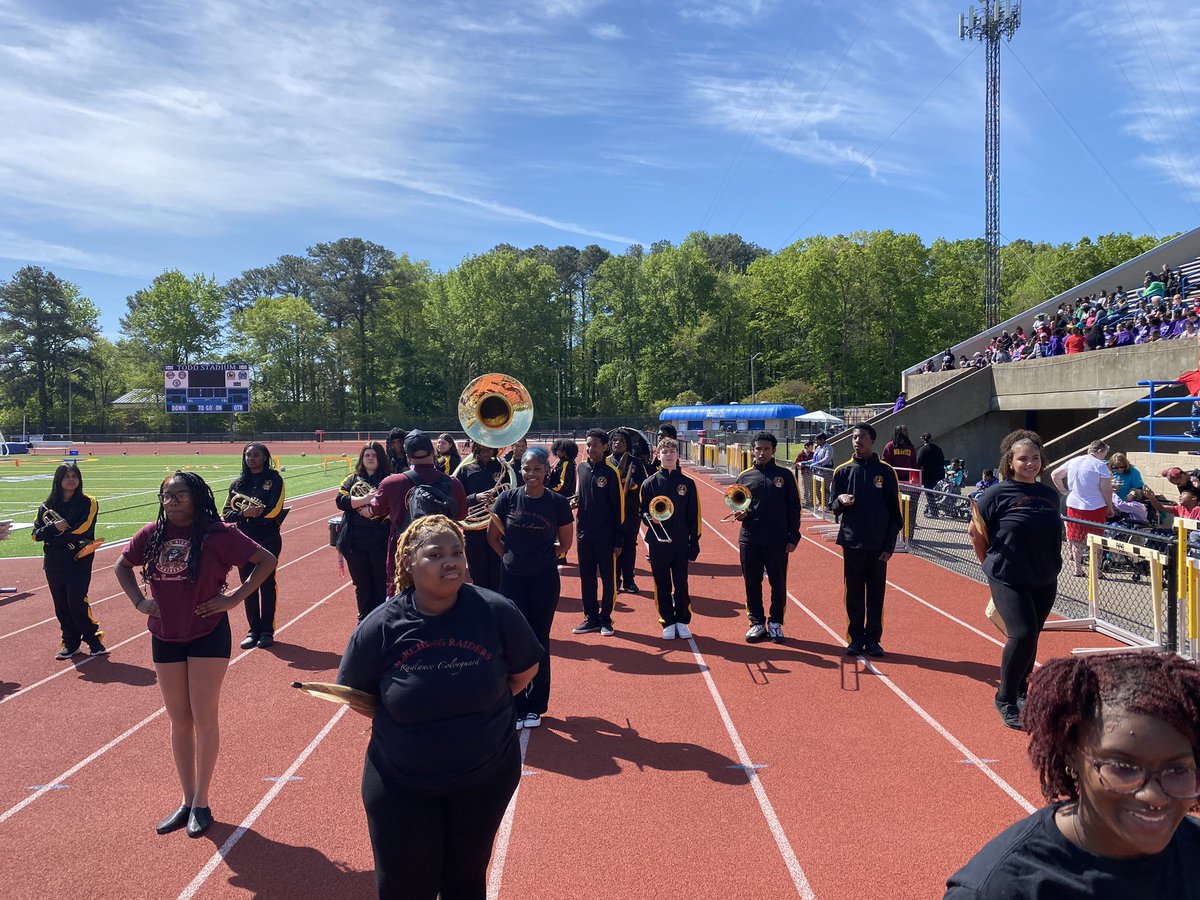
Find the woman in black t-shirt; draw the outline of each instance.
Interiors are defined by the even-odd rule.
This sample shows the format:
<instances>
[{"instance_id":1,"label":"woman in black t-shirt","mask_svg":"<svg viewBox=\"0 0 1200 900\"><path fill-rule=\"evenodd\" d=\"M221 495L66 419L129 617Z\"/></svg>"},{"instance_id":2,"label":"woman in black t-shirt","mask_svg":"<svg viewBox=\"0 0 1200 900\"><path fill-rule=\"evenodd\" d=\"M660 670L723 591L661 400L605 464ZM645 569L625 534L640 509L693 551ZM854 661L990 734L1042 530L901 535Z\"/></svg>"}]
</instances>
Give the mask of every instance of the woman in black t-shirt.
<instances>
[{"instance_id":1,"label":"woman in black t-shirt","mask_svg":"<svg viewBox=\"0 0 1200 900\"><path fill-rule=\"evenodd\" d=\"M516 695L516 729L538 727L547 708L550 690L549 636L560 593L558 555L565 555L572 543L574 527L569 501L545 487L548 457L541 447L526 450L521 462L523 486L500 495L495 502L487 535L489 543L502 560L500 593L512 600L528 621L545 652L527 693Z\"/></svg>"},{"instance_id":2,"label":"woman in black t-shirt","mask_svg":"<svg viewBox=\"0 0 1200 900\"><path fill-rule=\"evenodd\" d=\"M397 550L396 595L370 613L351 636L336 681L371 695L378 699L363 771L362 794L373 849L379 898L390 900L434 900L440 893L443 898L483 898L493 839L520 778L521 756L514 729L513 695L525 691L544 651L515 605L496 593L463 583L466 570L462 531L456 523L438 514L417 519L402 535Z\"/></svg>"},{"instance_id":3,"label":"woman in black t-shirt","mask_svg":"<svg viewBox=\"0 0 1200 900\"><path fill-rule=\"evenodd\" d=\"M360 623L372 609L383 603L389 593L386 582L386 553L390 527L389 519L369 517L369 508L383 479L391 474L389 459L379 442L370 442L361 448L354 472L342 482L334 503L343 512L343 523L338 532L336 547L345 559L356 592L357 619Z\"/></svg>"},{"instance_id":4,"label":"woman in black t-shirt","mask_svg":"<svg viewBox=\"0 0 1200 900\"><path fill-rule=\"evenodd\" d=\"M1200 900L1200 822L1187 814L1198 810L1197 762L1200 757L1200 667L1171 653L1141 652L1088 655L1050 660L1032 680L1025 716L1031 758L1039 774L1042 793L1051 804L1002 832L948 880L945 900Z\"/></svg>"},{"instance_id":5,"label":"woman in black t-shirt","mask_svg":"<svg viewBox=\"0 0 1200 900\"><path fill-rule=\"evenodd\" d=\"M1035 665L1039 635L1056 598L1064 533L1057 492L1037 480L1045 461L1040 437L1033 431L1018 430L1009 434L1001 443L1000 483L986 490L973 503L969 532L975 554L983 565L996 607L1004 621L1008 639L1002 654L1000 684L994 703L1005 725L1020 730L1027 680Z\"/></svg>"}]
</instances>

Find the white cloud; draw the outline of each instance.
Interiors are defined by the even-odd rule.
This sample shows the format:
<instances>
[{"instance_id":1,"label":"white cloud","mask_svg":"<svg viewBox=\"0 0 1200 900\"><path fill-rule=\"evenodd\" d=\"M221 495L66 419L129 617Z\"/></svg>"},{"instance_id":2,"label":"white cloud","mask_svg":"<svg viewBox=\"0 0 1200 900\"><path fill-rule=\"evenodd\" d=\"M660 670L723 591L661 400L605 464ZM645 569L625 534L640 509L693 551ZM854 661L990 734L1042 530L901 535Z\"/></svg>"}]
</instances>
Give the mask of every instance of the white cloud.
<instances>
[{"instance_id":1,"label":"white cloud","mask_svg":"<svg viewBox=\"0 0 1200 900\"><path fill-rule=\"evenodd\" d=\"M609 23L603 23L590 27L589 32L596 38L602 40L617 40L623 37L624 33L621 28L617 25Z\"/></svg>"},{"instance_id":2,"label":"white cloud","mask_svg":"<svg viewBox=\"0 0 1200 900\"><path fill-rule=\"evenodd\" d=\"M680 15L685 19L695 20L715 25L732 26L743 25L758 19L772 8L774 4L772 0L703 0L684 0L680 5Z\"/></svg>"},{"instance_id":3,"label":"white cloud","mask_svg":"<svg viewBox=\"0 0 1200 900\"><path fill-rule=\"evenodd\" d=\"M145 266L104 254L99 254L77 248L36 239L7 230L0 230L0 258L21 261L28 261L53 266L58 266L106 274L126 276L146 276L149 271Z\"/></svg>"}]
</instances>

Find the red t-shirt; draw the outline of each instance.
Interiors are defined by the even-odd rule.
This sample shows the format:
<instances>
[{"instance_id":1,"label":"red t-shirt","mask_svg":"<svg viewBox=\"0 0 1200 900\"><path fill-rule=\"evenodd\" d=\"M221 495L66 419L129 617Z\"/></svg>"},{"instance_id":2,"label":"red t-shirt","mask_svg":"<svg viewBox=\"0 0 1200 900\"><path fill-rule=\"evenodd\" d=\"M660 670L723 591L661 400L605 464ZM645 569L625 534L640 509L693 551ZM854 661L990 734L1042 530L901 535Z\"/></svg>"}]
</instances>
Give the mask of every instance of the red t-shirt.
<instances>
[{"instance_id":1,"label":"red t-shirt","mask_svg":"<svg viewBox=\"0 0 1200 900\"><path fill-rule=\"evenodd\" d=\"M226 583L229 570L246 564L261 547L233 525L217 523L203 543L200 566L195 584L188 581L188 565L193 528L175 526L168 522L158 559L151 570L150 583L152 596L159 606L160 615L148 617L148 630L161 640L180 643L189 642L213 632L222 616L199 616L194 612L197 604L216 595ZM124 550L123 557L136 568L144 565L147 548L156 525L151 523L138 531Z\"/></svg>"},{"instance_id":2,"label":"red t-shirt","mask_svg":"<svg viewBox=\"0 0 1200 900\"><path fill-rule=\"evenodd\" d=\"M1071 354L1080 353L1086 351L1086 341L1079 333L1073 333L1065 339L1066 354Z\"/></svg>"}]
</instances>

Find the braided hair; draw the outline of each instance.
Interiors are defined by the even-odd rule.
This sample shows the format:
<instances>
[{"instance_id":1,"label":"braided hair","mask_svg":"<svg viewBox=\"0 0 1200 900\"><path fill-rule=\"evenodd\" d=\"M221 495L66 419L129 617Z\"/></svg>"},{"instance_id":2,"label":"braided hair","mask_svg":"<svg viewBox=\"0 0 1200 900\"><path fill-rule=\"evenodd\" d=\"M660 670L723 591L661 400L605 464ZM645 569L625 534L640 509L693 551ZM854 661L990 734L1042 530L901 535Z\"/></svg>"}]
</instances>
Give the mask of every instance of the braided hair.
<instances>
[{"instance_id":1,"label":"braided hair","mask_svg":"<svg viewBox=\"0 0 1200 900\"><path fill-rule=\"evenodd\" d=\"M162 482L160 490L172 481L182 480L191 494L193 505L193 517L187 575L189 583L197 582L203 543L215 526L222 522L211 488L200 475L189 471L178 470ZM141 572L143 582L148 584L165 540L165 529L168 521L164 505L160 499L157 520L146 549L146 553Z\"/></svg>"},{"instance_id":2,"label":"braided hair","mask_svg":"<svg viewBox=\"0 0 1200 900\"><path fill-rule=\"evenodd\" d=\"M253 474L246 462L246 453L252 449L258 449L264 456L264 472L275 468L274 462L269 450L266 445L260 442L254 441L246 444L243 448L241 456L242 464L241 473L231 486L235 491L240 490L243 485L248 485Z\"/></svg>"},{"instance_id":3,"label":"braided hair","mask_svg":"<svg viewBox=\"0 0 1200 900\"><path fill-rule=\"evenodd\" d=\"M1022 721L1030 736L1028 752L1039 777L1043 795L1048 802L1063 797L1074 800L1079 796L1078 784L1070 771L1072 757L1105 709L1119 709L1123 712L1156 718L1171 726L1188 740L1196 757L1200 760L1200 666L1172 653L1141 651L1124 653L1090 655L1051 659L1032 678Z\"/></svg>"},{"instance_id":4,"label":"braided hair","mask_svg":"<svg viewBox=\"0 0 1200 900\"><path fill-rule=\"evenodd\" d=\"M404 566L405 559L411 555L424 536L433 533L449 530L456 534L460 543L463 543L463 530L456 521L439 514L422 516L414 521L405 529L398 542L395 557L395 569L394 594L399 594L413 585L412 575Z\"/></svg>"}]
</instances>

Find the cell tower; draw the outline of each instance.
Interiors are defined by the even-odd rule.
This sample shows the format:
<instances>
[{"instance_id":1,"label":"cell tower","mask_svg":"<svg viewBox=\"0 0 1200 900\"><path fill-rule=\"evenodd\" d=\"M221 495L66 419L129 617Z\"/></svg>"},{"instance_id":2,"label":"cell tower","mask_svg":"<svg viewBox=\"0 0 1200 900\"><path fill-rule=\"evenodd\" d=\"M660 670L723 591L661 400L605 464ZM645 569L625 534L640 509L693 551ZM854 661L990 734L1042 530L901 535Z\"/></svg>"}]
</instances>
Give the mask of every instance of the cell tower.
<instances>
[{"instance_id":1,"label":"cell tower","mask_svg":"<svg viewBox=\"0 0 1200 900\"><path fill-rule=\"evenodd\" d=\"M1000 37L1011 41L1021 22L1020 0L987 0L979 12L972 5L967 13L959 15L959 35L961 40L980 40L986 45L985 183L986 198L985 229L985 285L984 308L986 327L998 325L1000 302L999 204L1000 98Z\"/></svg>"}]
</instances>

